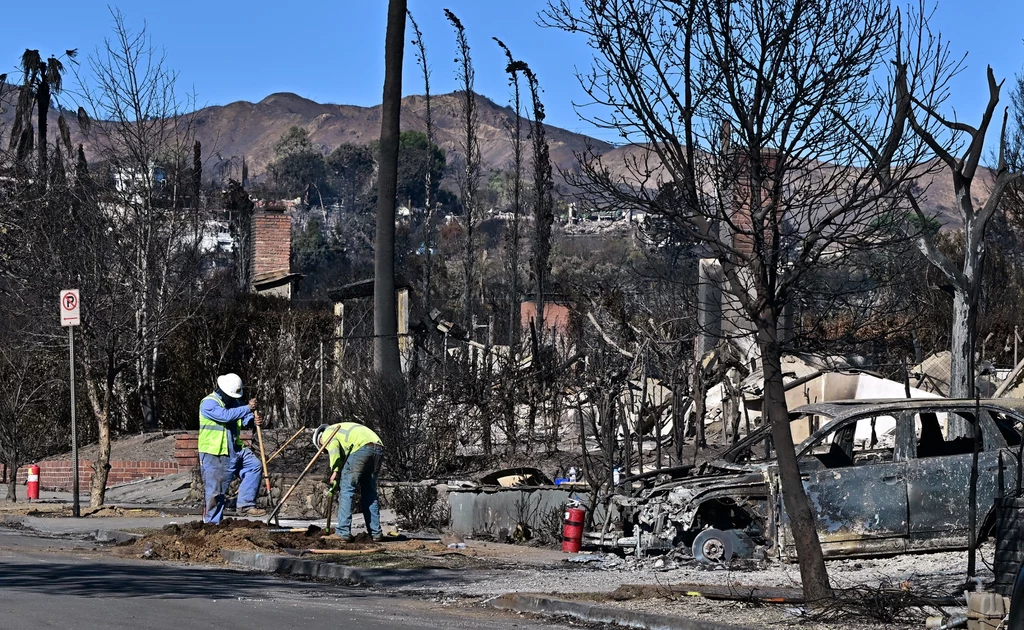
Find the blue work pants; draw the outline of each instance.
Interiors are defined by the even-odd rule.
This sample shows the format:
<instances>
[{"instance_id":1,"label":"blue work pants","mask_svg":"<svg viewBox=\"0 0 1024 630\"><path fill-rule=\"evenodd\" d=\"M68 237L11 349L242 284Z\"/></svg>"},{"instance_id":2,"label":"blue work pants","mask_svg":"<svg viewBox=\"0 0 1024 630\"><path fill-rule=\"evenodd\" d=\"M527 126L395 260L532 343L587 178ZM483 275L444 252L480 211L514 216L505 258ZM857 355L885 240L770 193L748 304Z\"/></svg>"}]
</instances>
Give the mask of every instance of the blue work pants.
<instances>
[{"instance_id":1,"label":"blue work pants","mask_svg":"<svg viewBox=\"0 0 1024 630\"><path fill-rule=\"evenodd\" d=\"M259 458L249 448L243 448L240 452L226 455L218 456L200 452L201 474L204 482L206 503L204 513L204 523L219 524L223 516L225 504L225 494L234 476L240 477L241 481L238 492L237 507L240 510L255 506L256 498L262 478L262 468Z\"/></svg>"},{"instance_id":2,"label":"blue work pants","mask_svg":"<svg viewBox=\"0 0 1024 630\"><path fill-rule=\"evenodd\" d=\"M377 487L377 478L383 457L383 447L377 443L361 447L348 456L340 473L339 486L339 499L336 534L343 537L351 534L352 508L356 486L360 489L361 501L361 509L368 532L373 536L380 536L382 532L380 523Z\"/></svg>"}]
</instances>

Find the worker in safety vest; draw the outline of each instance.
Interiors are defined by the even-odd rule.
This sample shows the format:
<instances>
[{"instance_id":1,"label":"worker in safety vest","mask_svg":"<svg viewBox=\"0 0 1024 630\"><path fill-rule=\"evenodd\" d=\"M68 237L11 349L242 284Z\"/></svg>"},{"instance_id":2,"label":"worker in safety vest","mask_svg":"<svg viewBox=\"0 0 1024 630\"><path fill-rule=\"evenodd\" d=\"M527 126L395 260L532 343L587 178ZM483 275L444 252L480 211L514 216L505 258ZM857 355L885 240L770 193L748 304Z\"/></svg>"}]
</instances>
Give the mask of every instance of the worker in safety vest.
<instances>
[{"instance_id":1,"label":"worker in safety vest","mask_svg":"<svg viewBox=\"0 0 1024 630\"><path fill-rule=\"evenodd\" d=\"M255 414L257 403L255 398L249 400L248 404L242 403L242 379L234 373L218 376L216 390L202 400L199 413L199 425L198 448L206 501L203 522L219 524L225 513L225 494L232 479L237 475L241 479L237 500L237 513L251 516L261 516L267 512L256 507L255 502L261 481L262 469L259 458L249 448L245 447L240 437L240 426L262 425L262 420Z\"/></svg>"},{"instance_id":2,"label":"worker in safety vest","mask_svg":"<svg viewBox=\"0 0 1024 630\"><path fill-rule=\"evenodd\" d=\"M383 448L380 438L372 430L361 424L353 422L344 422L334 425L322 425L315 430L312 443L319 449L327 439L331 441L327 445L332 473L329 482L332 491L340 493L335 534L339 537L350 542L354 539L351 534L352 506L356 486L360 489L362 513L367 530L376 542L383 539L380 521L377 488L377 478L383 458Z\"/></svg>"}]
</instances>

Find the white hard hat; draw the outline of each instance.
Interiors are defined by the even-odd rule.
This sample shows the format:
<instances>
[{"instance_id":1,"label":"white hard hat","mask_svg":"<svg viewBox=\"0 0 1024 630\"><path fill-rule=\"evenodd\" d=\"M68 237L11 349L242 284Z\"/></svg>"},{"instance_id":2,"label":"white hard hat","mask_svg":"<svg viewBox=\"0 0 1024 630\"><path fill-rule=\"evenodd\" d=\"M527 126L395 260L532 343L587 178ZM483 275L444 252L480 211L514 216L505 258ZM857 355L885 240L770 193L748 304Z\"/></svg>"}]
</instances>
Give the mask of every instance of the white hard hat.
<instances>
[{"instance_id":1,"label":"white hard hat","mask_svg":"<svg viewBox=\"0 0 1024 630\"><path fill-rule=\"evenodd\" d=\"M242 379L236 374L230 373L217 377L217 386L227 395L237 399L242 397Z\"/></svg>"},{"instance_id":2,"label":"white hard hat","mask_svg":"<svg viewBox=\"0 0 1024 630\"><path fill-rule=\"evenodd\" d=\"M321 424L320 426L315 429L312 437L314 446L318 448L321 446L321 439L324 433L329 425L325 424Z\"/></svg>"}]
</instances>

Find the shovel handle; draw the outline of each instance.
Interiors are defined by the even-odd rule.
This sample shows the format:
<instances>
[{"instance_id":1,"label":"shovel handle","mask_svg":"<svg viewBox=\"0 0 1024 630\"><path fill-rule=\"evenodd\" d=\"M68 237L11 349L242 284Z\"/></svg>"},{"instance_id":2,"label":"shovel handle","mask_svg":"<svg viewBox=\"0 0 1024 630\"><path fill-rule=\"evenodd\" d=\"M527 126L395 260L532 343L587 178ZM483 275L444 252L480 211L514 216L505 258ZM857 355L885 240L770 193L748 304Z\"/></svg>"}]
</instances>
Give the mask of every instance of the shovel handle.
<instances>
[{"instance_id":1,"label":"shovel handle","mask_svg":"<svg viewBox=\"0 0 1024 630\"><path fill-rule=\"evenodd\" d=\"M272 454L267 458L267 463L274 460L291 442L303 432L305 431L305 427L301 427L279 448Z\"/></svg>"},{"instance_id":2,"label":"shovel handle","mask_svg":"<svg viewBox=\"0 0 1024 630\"><path fill-rule=\"evenodd\" d=\"M309 471L320 455L335 436L341 427L340 422L325 440L323 440L320 447L296 480L284 495L280 501L267 518L267 522L270 523L283 506L286 501L301 481Z\"/></svg>"},{"instance_id":3,"label":"shovel handle","mask_svg":"<svg viewBox=\"0 0 1024 630\"><path fill-rule=\"evenodd\" d=\"M272 499L271 494L271 485L269 479L269 471L267 465L267 460L265 456L261 427L259 424L256 424L256 430L263 470L264 479L268 497L268 505ZM255 412L256 418L260 418L259 412Z\"/></svg>"}]
</instances>

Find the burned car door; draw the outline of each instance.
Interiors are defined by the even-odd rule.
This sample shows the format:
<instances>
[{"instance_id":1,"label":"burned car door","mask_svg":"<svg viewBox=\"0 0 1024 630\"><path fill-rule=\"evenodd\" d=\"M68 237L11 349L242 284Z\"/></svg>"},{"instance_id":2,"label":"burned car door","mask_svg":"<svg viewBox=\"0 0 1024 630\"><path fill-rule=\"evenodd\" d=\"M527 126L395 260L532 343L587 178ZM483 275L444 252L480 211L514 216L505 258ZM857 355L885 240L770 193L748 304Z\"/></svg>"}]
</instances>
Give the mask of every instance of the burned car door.
<instances>
[{"instance_id":1,"label":"burned car door","mask_svg":"<svg viewBox=\"0 0 1024 630\"><path fill-rule=\"evenodd\" d=\"M908 530L907 507L907 462L896 455L897 432L910 430L905 426L909 420L903 416L875 416L849 419L811 441L799 456L805 490L815 516L819 538L825 556L843 556L880 553L894 553L902 551ZM783 516L783 523L788 535L788 518ZM792 546L792 536L786 535L788 546Z\"/></svg>"},{"instance_id":2,"label":"burned car door","mask_svg":"<svg viewBox=\"0 0 1024 630\"><path fill-rule=\"evenodd\" d=\"M945 412L923 411L913 414L915 437L914 454L908 465L908 489L911 547L918 549L962 548L967 544L969 523L969 490L974 446L975 410L958 410ZM980 526L998 492L1000 457L999 451L1006 447L1006 441L985 410L981 410L980 450L978 459L977 522ZM949 420L957 417L965 420L970 434L960 437L952 437L947 430Z\"/></svg>"}]
</instances>

